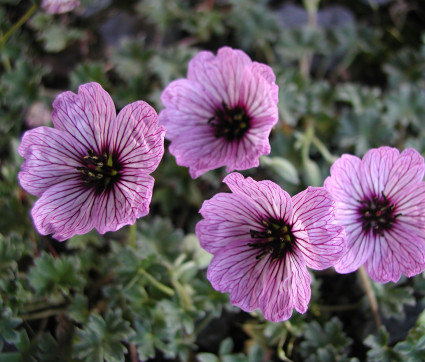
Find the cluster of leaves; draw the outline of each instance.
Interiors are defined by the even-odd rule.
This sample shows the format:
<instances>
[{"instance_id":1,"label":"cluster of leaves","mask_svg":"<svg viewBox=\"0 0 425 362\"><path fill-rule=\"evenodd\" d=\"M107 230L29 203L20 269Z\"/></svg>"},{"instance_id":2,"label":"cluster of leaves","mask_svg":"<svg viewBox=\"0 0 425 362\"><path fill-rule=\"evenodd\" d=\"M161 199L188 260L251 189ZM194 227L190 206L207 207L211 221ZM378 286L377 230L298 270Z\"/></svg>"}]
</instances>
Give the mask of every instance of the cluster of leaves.
<instances>
[{"instance_id":1,"label":"cluster of leaves","mask_svg":"<svg viewBox=\"0 0 425 362\"><path fill-rule=\"evenodd\" d=\"M393 284L373 284L384 326L377 330L360 282L355 274L338 276L331 270L312 274L312 298L309 311L303 316L296 314L286 323L266 322L259 313L245 314L229 304L228 297L213 290L206 278L206 270L211 256L202 250L193 232L203 200L225 189L221 182L225 170L214 170L195 180L190 179L187 169L176 165L174 158L167 151L154 176L156 181L150 215L131 227L101 237L94 232L59 243L34 231L29 214L34 199L18 186L17 177L21 160L16 151L22 133L35 125L48 123L52 100L61 90L76 90L81 83L97 80L112 96L118 109L138 99L146 100L159 111L161 90L171 81L185 75L188 61L201 49L215 50L223 44L242 49L254 59L269 64L275 71L279 88L280 121L271 134L272 154L262 158L260 167L244 173L259 179L273 179L292 195L307 185L321 185L336 157L346 152L361 155L369 148L386 144L401 148L412 147L425 153L425 28L419 0L411 1L409 9L394 1L304 1L321 5L313 17L300 7L288 17L300 14L309 20L289 26L282 17L287 1L225 0L188 0L98 1L84 0L76 10L68 14L50 15L39 10L0 48L0 207L3 211L0 218L0 361L55 361L60 360L115 361L132 360L263 361L275 360L312 361L399 360L420 361L425 359L424 314L425 281L422 275ZM0 0L0 37L4 36L32 5L28 1ZM337 26L317 21L325 11L339 11L342 3L352 19Z\"/></svg>"}]
</instances>

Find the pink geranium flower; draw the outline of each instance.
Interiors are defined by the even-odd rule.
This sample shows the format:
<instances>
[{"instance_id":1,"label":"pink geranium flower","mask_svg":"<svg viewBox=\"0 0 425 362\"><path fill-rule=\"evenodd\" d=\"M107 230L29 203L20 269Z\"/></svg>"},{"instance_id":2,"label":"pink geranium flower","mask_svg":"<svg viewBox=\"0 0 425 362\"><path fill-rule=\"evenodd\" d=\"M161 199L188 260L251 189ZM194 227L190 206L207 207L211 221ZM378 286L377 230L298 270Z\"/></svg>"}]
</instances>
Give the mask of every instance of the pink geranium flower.
<instances>
[{"instance_id":1,"label":"pink geranium flower","mask_svg":"<svg viewBox=\"0 0 425 362\"><path fill-rule=\"evenodd\" d=\"M331 168L331 176L325 180L325 188L329 190L336 201L336 219L339 224L345 227L348 245L346 254L336 266L336 270L341 273L349 273L363 265L371 278L376 281L383 283L391 281L397 282L403 273L410 277L425 270L425 184L423 180L425 170L424 159L418 152L412 149L406 149L400 154L396 148L382 147L367 151L363 159L346 154L336 161Z\"/></svg>"},{"instance_id":2,"label":"pink geranium flower","mask_svg":"<svg viewBox=\"0 0 425 362\"><path fill-rule=\"evenodd\" d=\"M163 92L161 98L166 108L159 113L160 122L166 126L167 130L166 138L171 141L170 151L176 158L178 164L188 168L193 179L208 171L223 166L227 166L227 172L259 166L259 156L270 153L269 136L271 129L278 119L278 87L275 83L275 75L269 66L252 61L243 51L224 47L218 50L217 57L207 51L202 51L189 62L187 79L179 79L169 84Z\"/></svg>"},{"instance_id":3,"label":"pink geranium flower","mask_svg":"<svg viewBox=\"0 0 425 362\"><path fill-rule=\"evenodd\" d=\"M21 168L19 178L21 186L30 193L40 197L31 210L36 229L43 235L52 234L57 240L64 240L76 234L83 234L94 228L103 233L116 230L127 224L133 224L136 219L148 214L154 180L149 174L155 170L162 158L165 128L158 125L157 114L153 108L143 101L138 101L124 107L117 116L113 102L108 93L97 83L90 83L80 86L78 94L67 92L60 94L53 103L52 121L55 128L39 127L25 133L19 147L19 154L26 159Z\"/></svg>"},{"instance_id":4,"label":"pink geranium flower","mask_svg":"<svg viewBox=\"0 0 425 362\"><path fill-rule=\"evenodd\" d=\"M214 255L206 275L216 290L230 293L230 302L246 311L251 311L260 308L266 319L276 322L286 320L292 315L293 308L302 313L306 312L311 294L310 284L311 280L307 267L314 269L323 269L334 265L344 252L345 246L345 236L343 228L334 223L334 214L333 201L328 191L320 187L310 187L292 198L276 184L270 181L257 182L250 178L245 179L241 174L233 173L223 179L233 193L219 193L209 200L205 201L200 211L204 218L196 225L196 232L202 247Z\"/></svg>"},{"instance_id":5,"label":"pink geranium flower","mask_svg":"<svg viewBox=\"0 0 425 362\"><path fill-rule=\"evenodd\" d=\"M41 4L42 9L48 13L52 14L56 14L65 13L71 11L80 5L80 2L77 0L43 0Z\"/></svg>"}]
</instances>

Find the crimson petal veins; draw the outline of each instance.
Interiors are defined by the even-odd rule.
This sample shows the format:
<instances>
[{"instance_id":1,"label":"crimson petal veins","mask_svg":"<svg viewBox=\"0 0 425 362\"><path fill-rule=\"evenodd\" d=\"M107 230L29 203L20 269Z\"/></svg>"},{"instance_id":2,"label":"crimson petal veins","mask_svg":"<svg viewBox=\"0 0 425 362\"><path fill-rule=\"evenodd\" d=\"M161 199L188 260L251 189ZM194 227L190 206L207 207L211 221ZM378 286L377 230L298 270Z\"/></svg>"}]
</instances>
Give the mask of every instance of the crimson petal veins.
<instances>
[{"instance_id":1,"label":"crimson petal veins","mask_svg":"<svg viewBox=\"0 0 425 362\"><path fill-rule=\"evenodd\" d=\"M402 274L410 277L425 270L425 184L423 180L425 169L424 159L415 149L407 149L400 153L397 149L389 147L368 150L363 159L346 154L337 160L331 167L331 176L326 179L324 185L336 200L336 221L347 230L347 252L336 266L336 270L341 273L349 273L364 265L366 271L373 280L383 283L391 281L397 282Z\"/></svg>"},{"instance_id":2,"label":"crimson petal veins","mask_svg":"<svg viewBox=\"0 0 425 362\"><path fill-rule=\"evenodd\" d=\"M246 311L261 309L266 319L277 322L289 319L294 309L301 313L306 312L311 295L310 284L311 280L307 267L314 269L323 269L334 265L344 253L346 244L344 229L334 223L334 214L333 201L329 192L321 187L310 187L291 198L288 194L276 184L270 181L257 182L238 173L231 173L224 180L233 193L219 193L209 200L205 201L200 211L204 219L197 224L196 233L203 248L214 255L206 275L216 290L230 293L230 302Z\"/></svg>"},{"instance_id":3,"label":"crimson petal veins","mask_svg":"<svg viewBox=\"0 0 425 362\"><path fill-rule=\"evenodd\" d=\"M269 135L278 118L278 87L275 82L275 76L272 69L267 65L252 61L243 51L227 47L219 48L216 56L208 51L202 51L189 62L187 78L173 81L166 87L161 96L165 109L159 113L160 123L167 127L167 137L171 142L169 149L176 158L177 164L189 167L190 175L195 178L210 170L227 165L227 172L259 166L259 156L270 153Z\"/></svg>"},{"instance_id":4,"label":"crimson petal veins","mask_svg":"<svg viewBox=\"0 0 425 362\"><path fill-rule=\"evenodd\" d=\"M27 131L23 136L19 149L20 155L25 158L18 176L22 187L30 193L40 197L36 202L32 210L35 227L43 235L53 234L54 239L64 240L76 234L83 234L94 228L103 233L116 230L127 224L133 224L136 219L148 214L154 180L150 175L157 167L163 155L165 129L158 125L158 118L154 108L141 100L126 106L116 115L115 107L109 94L97 83L89 83L80 86L78 94L67 92L60 94L53 103L53 112L52 117L54 128L40 127Z\"/></svg>"}]
</instances>

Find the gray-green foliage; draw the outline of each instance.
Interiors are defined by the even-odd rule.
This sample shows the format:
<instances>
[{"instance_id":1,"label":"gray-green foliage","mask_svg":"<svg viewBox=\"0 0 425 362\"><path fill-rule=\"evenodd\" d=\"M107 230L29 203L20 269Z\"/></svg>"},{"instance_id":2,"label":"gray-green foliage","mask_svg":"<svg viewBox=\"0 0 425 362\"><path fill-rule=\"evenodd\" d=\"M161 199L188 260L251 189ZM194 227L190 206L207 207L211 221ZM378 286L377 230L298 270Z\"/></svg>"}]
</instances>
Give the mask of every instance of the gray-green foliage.
<instances>
[{"instance_id":1,"label":"gray-green foliage","mask_svg":"<svg viewBox=\"0 0 425 362\"><path fill-rule=\"evenodd\" d=\"M206 277L206 269L212 256L201 248L194 232L202 202L218 192L228 192L221 182L225 174L224 169L214 170L192 181L186 168L177 166L174 157L167 152L155 173L155 185L150 215L114 233L99 235L93 231L62 243L36 233L31 222L30 210L36 198L21 189L16 179L22 159L17 152L20 137L30 126L26 121L30 107L38 101L49 110L55 95L64 90L76 91L81 83L97 81L111 94L118 109L139 99L147 101L161 111L161 91L172 81L186 75L188 61L201 49L216 51L219 46L227 45L244 50L256 61L265 62L274 69L279 87L279 122L270 135L271 155L262 157L259 168L244 173L257 179L272 179L293 195L309 185L320 185L329 174L329 166L344 152L361 156L371 147L386 145L415 148L422 154L425 150L425 35L423 26L415 21L421 0L408 11L391 0L381 7L365 1L345 2L355 21L337 29L303 24L293 28L284 28L277 10L285 1L228 0L214 1L107 1L100 3L86 0L72 13L51 16L39 10L0 48L0 361L54 361L195 360L203 362L250 361L421 361L425 359L424 314L416 315L424 303L425 283L422 275L393 284L373 285L385 325L404 329L401 337L389 333L390 328L375 329L368 302L356 277L339 276L332 270L312 274L312 297L309 311L303 315L295 313L289 321L280 323L266 322L259 312L245 313L230 305L227 295L214 291ZM29 1L0 0L0 39L27 10ZM135 32L128 31L122 22L112 30L118 41L110 43L104 27L106 20L114 20L119 13L136 22ZM318 8L338 5L339 1L323 1ZM412 32L412 21L418 29Z\"/></svg>"}]
</instances>

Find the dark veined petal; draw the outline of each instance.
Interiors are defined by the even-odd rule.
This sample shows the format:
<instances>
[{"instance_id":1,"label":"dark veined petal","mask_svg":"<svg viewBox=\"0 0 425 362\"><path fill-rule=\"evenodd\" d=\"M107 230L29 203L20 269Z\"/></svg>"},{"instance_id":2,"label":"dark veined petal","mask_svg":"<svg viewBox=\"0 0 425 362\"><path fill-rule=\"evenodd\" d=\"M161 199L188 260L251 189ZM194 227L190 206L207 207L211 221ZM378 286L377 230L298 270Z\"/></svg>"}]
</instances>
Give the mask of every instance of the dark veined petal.
<instances>
[{"instance_id":1,"label":"dark veined petal","mask_svg":"<svg viewBox=\"0 0 425 362\"><path fill-rule=\"evenodd\" d=\"M40 234L46 235L53 234L53 237L60 241L67 239L76 234L85 234L93 228L97 218L96 197L95 192L81 185L80 180L71 179L49 187L36 202L32 210L32 214L35 226Z\"/></svg>"},{"instance_id":2,"label":"dark veined petal","mask_svg":"<svg viewBox=\"0 0 425 362\"><path fill-rule=\"evenodd\" d=\"M154 171L162 158L164 151L164 135L166 130L163 126L159 126L156 111L148 104L142 101L138 101L124 107L108 129L109 132L108 139L111 140L110 149L114 150L119 156L119 163L127 170L135 170L139 173L143 172L148 174Z\"/></svg>"},{"instance_id":3,"label":"dark veined petal","mask_svg":"<svg viewBox=\"0 0 425 362\"><path fill-rule=\"evenodd\" d=\"M264 288L260 300L260 306L266 319L274 322L278 322L286 320L290 318L294 308L300 313L306 313L311 296L311 278L308 272L302 255L293 252L287 254L284 260L270 263L264 283Z\"/></svg>"},{"instance_id":4,"label":"dark veined petal","mask_svg":"<svg viewBox=\"0 0 425 362\"><path fill-rule=\"evenodd\" d=\"M132 224L139 218L145 216L149 213L149 206L152 196L152 191L154 183L154 179L150 175L144 174L132 175L128 174L124 174L121 179L112 190L103 193L97 196L96 205L97 211L95 217L95 227L102 234L109 231L115 231L124 226Z\"/></svg>"},{"instance_id":5,"label":"dark veined petal","mask_svg":"<svg viewBox=\"0 0 425 362\"><path fill-rule=\"evenodd\" d=\"M209 200L204 201L203 205L200 212L204 218L196 226L196 233L198 236L202 247L209 252L214 254L218 252L223 248L233 243L245 242L246 245L252 241L250 234L251 229L257 230L262 227L261 222L265 217L262 210L250 199L243 195L220 193Z\"/></svg>"},{"instance_id":6,"label":"dark veined petal","mask_svg":"<svg viewBox=\"0 0 425 362\"><path fill-rule=\"evenodd\" d=\"M189 167L190 177L195 178L210 170L224 166L228 172L259 166L259 157L270 152L269 136L273 125L277 123L278 117L277 101L278 87L275 82L275 77L271 68L263 64L252 62L244 52L226 47L218 50L217 57L206 51L201 52L190 61L187 79L179 79L169 84L163 92L161 98L165 108L159 113L160 121L170 130L165 137L171 141L170 151L176 158L177 164Z\"/></svg>"},{"instance_id":7,"label":"dark veined petal","mask_svg":"<svg viewBox=\"0 0 425 362\"><path fill-rule=\"evenodd\" d=\"M25 190L34 195L40 196L50 187L58 183L71 179L77 179L79 175L75 168L80 166L79 154L83 151L80 144L75 144L74 140L68 133L47 127L39 127L28 131L24 135L18 149L20 154L25 160L22 165L18 176L21 185Z\"/></svg>"},{"instance_id":8,"label":"dark veined petal","mask_svg":"<svg viewBox=\"0 0 425 362\"><path fill-rule=\"evenodd\" d=\"M256 260L257 251L248 247L244 241L232 243L232 245L223 249L213 257L207 272L207 278L215 289L222 292L230 292L230 300L232 304L239 307L245 311L252 311L260 307L259 300L263 290L264 280L268 277L267 272L269 268L268 258L264 258L260 260Z\"/></svg>"},{"instance_id":9,"label":"dark veined petal","mask_svg":"<svg viewBox=\"0 0 425 362\"><path fill-rule=\"evenodd\" d=\"M359 171L359 177L361 181L364 192L362 196L370 196L381 195L389 181L390 171L399 155L399 151L397 149L389 147L382 147L370 150L363 156Z\"/></svg>"},{"instance_id":10,"label":"dark veined petal","mask_svg":"<svg viewBox=\"0 0 425 362\"><path fill-rule=\"evenodd\" d=\"M342 226L337 225L334 220L334 202L330 194L325 188L319 187L308 187L307 189L296 195L292 198L293 206L292 230L296 240L296 246L301 252L307 265L313 269L324 269L333 266L342 256L346 248L345 232Z\"/></svg>"},{"instance_id":11,"label":"dark veined petal","mask_svg":"<svg viewBox=\"0 0 425 362\"><path fill-rule=\"evenodd\" d=\"M404 198L404 190L416 184L416 185L420 184L424 177L425 167L424 159L420 153L412 149L406 149L397 157L396 157L392 166L389 171L388 180L384 189L384 194L394 202L398 204L402 202L402 198Z\"/></svg>"},{"instance_id":12,"label":"dark veined petal","mask_svg":"<svg viewBox=\"0 0 425 362\"><path fill-rule=\"evenodd\" d=\"M292 217L292 203L290 195L282 189L276 184L270 181L260 181L258 182L249 177L245 179L240 173L233 173L226 176L223 181L227 184L233 193L247 196L254 202L256 203L258 208L263 211L264 216L269 216L277 220L283 220L290 224Z\"/></svg>"},{"instance_id":13,"label":"dark veined petal","mask_svg":"<svg viewBox=\"0 0 425 362\"><path fill-rule=\"evenodd\" d=\"M217 103L225 102L228 106L234 106L239 99L239 90L240 84L244 81L243 76L245 67L252 63L249 57L242 51L233 49L228 47L224 47L219 49L216 57L210 52L202 51L189 62L188 71L188 79L193 80L203 85Z\"/></svg>"},{"instance_id":14,"label":"dark veined petal","mask_svg":"<svg viewBox=\"0 0 425 362\"><path fill-rule=\"evenodd\" d=\"M116 115L116 112L114 104L109 94L97 83L87 83L79 87L78 95L68 91L61 94L57 97L53 103L53 108L52 119L55 128L67 132L79 143L87 150L92 150L99 154L109 145L111 141L110 137L112 132L109 128L113 126Z\"/></svg>"},{"instance_id":15,"label":"dark veined petal","mask_svg":"<svg viewBox=\"0 0 425 362\"><path fill-rule=\"evenodd\" d=\"M80 5L80 2L77 0L43 0L41 4L42 9L48 13L53 14L60 14L68 12L72 10Z\"/></svg>"},{"instance_id":16,"label":"dark veined petal","mask_svg":"<svg viewBox=\"0 0 425 362\"><path fill-rule=\"evenodd\" d=\"M396 226L383 235L376 235L373 241L374 245L373 252L365 264L366 271L373 280L382 283L386 283L390 281L397 282L403 273L409 277L416 275L425 270L425 237L420 237L410 231L398 226Z\"/></svg>"}]
</instances>

